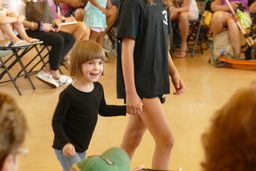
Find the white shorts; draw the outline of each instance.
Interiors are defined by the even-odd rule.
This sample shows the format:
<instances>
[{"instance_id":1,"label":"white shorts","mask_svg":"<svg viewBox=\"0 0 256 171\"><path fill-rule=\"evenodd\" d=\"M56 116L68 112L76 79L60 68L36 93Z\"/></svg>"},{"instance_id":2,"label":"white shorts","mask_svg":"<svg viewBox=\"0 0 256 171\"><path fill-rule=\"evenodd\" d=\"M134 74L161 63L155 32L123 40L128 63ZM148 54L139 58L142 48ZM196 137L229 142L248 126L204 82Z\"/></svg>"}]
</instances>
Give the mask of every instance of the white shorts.
<instances>
[{"instance_id":1,"label":"white shorts","mask_svg":"<svg viewBox=\"0 0 256 171\"><path fill-rule=\"evenodd\" d=\"M104 28L98 27L90 27L90 29L96 32L104 32L106 30Z\"/></svg>"}]
</instances>

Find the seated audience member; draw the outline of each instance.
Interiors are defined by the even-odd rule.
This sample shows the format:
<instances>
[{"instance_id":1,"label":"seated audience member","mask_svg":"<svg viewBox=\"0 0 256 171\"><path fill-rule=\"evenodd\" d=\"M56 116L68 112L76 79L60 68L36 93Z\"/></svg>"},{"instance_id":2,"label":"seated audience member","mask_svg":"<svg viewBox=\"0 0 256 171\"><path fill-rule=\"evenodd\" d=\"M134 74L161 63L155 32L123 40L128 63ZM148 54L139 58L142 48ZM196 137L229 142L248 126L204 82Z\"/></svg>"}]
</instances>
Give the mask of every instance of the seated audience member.
<instances>
[{"instance_id":1,"label":"seated audience member","mask_svg":"<svg viewBox=\"0 0 256 171\"><path fill-rule=\"evenodd\" d=\"M178 25L180 33L181 39L181 45L178 53L176 57L182 58L186 56L187 46L187 38L189 30L189 21L192 20L197 20L199 16L198 12L198 8L195 0L173 0L173 4L170 8L170 12L171 20L177 19L178 21Z\"/></svg>"},{"instance_id":2,"label":"seated audience member","mask_svg":"<svg viewBox=\"0 0 256 171\"><path fill-rule=\"evenodd\" d=\"M84 7L81 2L77 2L78 0L71 1L69 0L55 0L55 2L59 2L60 7L62 11L62 15L66 16L67 17L71 15L75 16L75 18L79 17L80 18L76 20L81 21L83 21L85 13L84 9L83 9ZM117 9L118 2L115 0L113 0L113 5L111 0L108 0L107 4L106 13L107 27L103 33L101 34L101 38L105 37L104 36L114 24L117 18L117 13L118 7ZM80 17L81 15L82 17L81 19Z\"/></svg>"},{"instance_id":3,"label":"seated audience member","mask_svg":"<svg viewBox=\"0 0 256 171\"><path fill-rule=\"evenodd\" d=\"M229 31L229 35L235 54L235 59L242 59L240 58L241 48L241 35L240 37L241 32L239 29L232 16L229 6L227 5L225 0L216 0L212 2L211 7L212 11L214 12L212 17L211 24L211 28L213 33L213 37L214 37L221 32L227 30ZM252 22L251 19L249 12L254 13L256 12L256 3L252 3L250 7L248 9L248 1L242 0L229 0L230 3L234 10L238 9L239 8L239 4L241 4L245 7L244 12L244 14L249 25L250 23L250 26Z\"/></svg>"},{"instance_id":4,"label":"seated audience member","mask_svg":"<svg viewBox=\"0 0 256 171\"><path fill-rule=\"evenodd\" d=\"M25 153L26 151L27 150L22 150L21 148L25 139L28 129L27 121L26 120L25 116L18 106L13 98L6 94L0 93L0 127L1 125L0 134L0 171L17 171L18 169L18 154Z\"/></svg>"},{"instance_id":5,"label":"seated audience member","mask_svg":"<svg viewBox=\"0 0 256 171\"><path fill-rule=\"evenodd\" d=\"M256 126L256 86L255 81L251 86L244 88L238 90L227 102L227 103L216 112L212 120L208 131L202 135L202 140L205 153L205 158L202 163L203 171L251 171L256 170L256 132L255 134Z\"/></svg>"},{"instance_id":6,"label":"seated audience member","mask_svg":"<svg viewBox=\"0 0 256 171\"><path fill-rule=\"evenodd\" d=\"M53 88L57 88L61 85L67 85L71 83L72 79L68 76L60 74L58 70L60 63L63 59L69 52L73 46L75 42L75 38L72 34L62 31L57 32L53 27L52 29L52 24L40 22L40 23L31 22L31 21L24 20L23 25L27 28L26 32L28 36L33 37L39 39L44 42L42 44L47 46L51 46L51 49L49 53L49 62L42 70L37 73L37 78L44 83L49 86ZM23 3L22 0L4 0L4 7L13 12L24 11L25 4L21 5Z\"/></svg>"},{"instance_id":7,"label":"seated audience member","mask_svg":"<svg viewBox=\"0 0 256 171\"><path fill-rule=\"evenodd\" d=\"M1 9L3 10L0 10L0 47L4 47L9 46L12 42L12 46L18 46L27 44L32 43L38 42L40 40L29 37L26 33L23 24L23 22L25 18L23 15L18 15L17 13L13 12L9 12L9 11L5 9ZM21 38L21 39L17 37L15 33L14 34L14 29L18 32ZM0 0L0 7L3 2Z\"/></svg>"},{"instance_id":8,"label":"seated audience member","mask_svg":"<svg viewBox=\"0 0 256 171\"><path fill-rule=\"evenodd\" d=\"M61 10L61 14L66 17L68 17L72 15L74 16L77 21L83 21L84 16L85 14L84 7L86 4L87 3L82 3L86 1L76 0L71 0L73 1L67 0L54 0L54 1L59 3L59 6Z\"/></svg>"}]
</instances>

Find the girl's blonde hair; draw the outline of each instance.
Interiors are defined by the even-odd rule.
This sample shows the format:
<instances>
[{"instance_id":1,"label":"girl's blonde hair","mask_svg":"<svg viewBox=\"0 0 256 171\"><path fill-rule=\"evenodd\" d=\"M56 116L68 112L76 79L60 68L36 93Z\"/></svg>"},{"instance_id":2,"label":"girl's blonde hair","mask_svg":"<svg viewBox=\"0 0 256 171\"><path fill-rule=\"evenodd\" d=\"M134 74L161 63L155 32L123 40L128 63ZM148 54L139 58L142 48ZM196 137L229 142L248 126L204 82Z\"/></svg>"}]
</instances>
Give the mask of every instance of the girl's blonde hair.
<instances>
[{"instance_id":1,"label":"girl's blonde hair","mask_svg":"<svg viewBox=\"0 0 256 171\"><path fill-rule=\"evenodd\" d=\"M76 78L80 78L82 75L82 67L80 66L86 62L91 61L95 59L102 59L103 61L106 59L104 50L103 49L99 44L94 41L90 40L81 40L83 41L78 41L74 46L72 50L71 57L70 71L70 75Z\"/></svg>"},{"instance_id":2,"label":"girl's blonde hair","mask_svg":"<svg viewBox=\"0 0 256 171\"><path fill-rule=\"evenodd\" d=\"M204 134L202 138L205 151L205 159L202 165L204 171L234 171L239 170L243 171L256 170L256 163L255 165L256 157L256 102L256 89L255 84L251 86L238 90L224 106L217 112L212 122L209 130Z\"/></svg>"},{"instance_id":3,"label":"girl's blonde hair","mask_svg":"<svg viewBox=\"0 0 256 171\"><path fill-rule=\"evenodd\" d=\"M162 4L163 3L165 7L170 7L172 3L172 0L162 0ZM150 5L154 5L154 0L147 0L148 4Z\"/></svg>"}]
</instances>

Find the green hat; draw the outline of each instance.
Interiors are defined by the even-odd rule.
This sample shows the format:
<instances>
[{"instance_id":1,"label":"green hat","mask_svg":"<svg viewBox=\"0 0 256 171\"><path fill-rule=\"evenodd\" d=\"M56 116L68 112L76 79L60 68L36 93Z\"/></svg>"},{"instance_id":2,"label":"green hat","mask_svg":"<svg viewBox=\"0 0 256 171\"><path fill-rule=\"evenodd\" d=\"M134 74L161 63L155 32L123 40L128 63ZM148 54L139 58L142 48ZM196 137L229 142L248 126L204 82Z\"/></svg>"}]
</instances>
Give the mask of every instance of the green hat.
<instances>
[{"instance_id":1,"label":"green hat","mask_svg":"<svg viewBox=\"0 0 256 171\"><path fill-rule=\"evenodd\" d=\"M130 161L129 157L126 152L122 149L117 147L112 147L99 156L91 156L86 159L74 164L71 168L70 171L130 171Z\"/></svg>"}]
</instances>

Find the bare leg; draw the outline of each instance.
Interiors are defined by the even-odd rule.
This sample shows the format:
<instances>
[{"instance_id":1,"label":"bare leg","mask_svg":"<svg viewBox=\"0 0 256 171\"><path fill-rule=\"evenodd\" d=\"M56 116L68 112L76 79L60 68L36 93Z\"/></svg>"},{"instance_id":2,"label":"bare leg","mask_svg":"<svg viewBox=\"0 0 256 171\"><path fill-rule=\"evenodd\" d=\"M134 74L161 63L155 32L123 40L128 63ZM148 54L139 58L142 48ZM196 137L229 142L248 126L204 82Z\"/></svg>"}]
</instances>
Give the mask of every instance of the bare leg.
<instances>
[{"instance_id":1,"label":"bare leg","mask_svg":"<svg viewBox=\"0 0 256 171\"><path fill-rule=\"evenodd\" d=\"M139 116L135 116L131 115L120 147L124 149L128 154L131 159L136 149L139 145L142 139L142 137L146 130L147 127L154 138L155 142L155 149L153 158L152 163L152 169L168 170L170 155L174 143L174 139L167 122L162 106L158 97L157 98L143 99L143 113Z\"/></svg>"},{"instance_id":2,"label":"bare leg","mask_svg":"<svg viewBox=\"0 0 256 171\"><path fill-rule=\"evenodd\" d=\"M21 41L21 39L20 39L14 34L13 29L10 24L2 24L1 26L0 24L1 31L2 29L4 33L12 40L13 44L15 44ZM24 43L19 43L21 44L25 44L28 42L22 42Z\"/></svg>"},{"instance_id":3,"label":"bare leg","mask_svg":"<svg viewBox=\"0 0 256 171\"><path fill-rule=\"evenodd\" d=\"M240 32L237 25L231 17L227 22L228 26L230 40L234 49L235 55L238 55L239 56L241 52L241 45Z\"/></svg>"},{"instance_id":4,"label":"bare leg","mask_svg":"<svg viewBox=\"0 0 256 171\"><path fill-rule=\"evenodd\" d=\"M126 151L130 158L131 160L133 156L137 147L138 147L147 128L140 117L141 116L134 115L130 115L129 121L124 134L120 147Z\"/></svg>"},{"instance_id":5,"label":"bare leg","mask_svg":"<svg viewBox=\"0 0 256 171\"><path fill-rule=\"evenodd\" d=\"M90 40L92 40L96 42L97 42L98 38L100 34L99 32L94 32L96 31L91 30Z\"/></svg>"},{"instance_id":6,"label":"bare leg","mask_svg":"<svg viewBox=\"0 0 256 171\"><path fill-rule=\"evenodd\" d=\"M170 130L164 111L160 102L159 98L158 97L156 98L147 99L145 98L142 100L143 104L143 113L142 113L141 117L144 123L145 124L152 135L154 139L156 144L153 158L152 163L152 169L164 170L168 170L170 158L171 151L173 147L174 143L174 138Z\"/></svg>"},{"instance_id":7,"label":"bare leg","mask_svg":"<svg viewBox=\"0 0 256 171\"><path fill-rule=\"evenodd\" d=\"M192 20L196 19L195 13L191 11L187 11L189 12L183 12L178 15L178 21L180 33L181 39L181 45L180 50L178 55L177 53L177 57L180 57L181 58L186 56L187 44L187 39L189 27L189 21Z\"/></svg>"},{"instance_id":8,"label":"bare leg","mask_svg":"<svg viewBox=\"0 0 256 171\"><path fill-rule=\"evenodd\" d=\"M106 34L113 25L115 22L117 18L117 12L118 10L116 6L112 6L108 8L107 9L106 15L107 25L107 29L106 27L105 31L100 33L99 38L100 39L103 41L104 39L105 34ZM102 43L102 48L103 46L103 42Z\"/></svg>"},{"instance_id":9,"label":"bare leg","mask_svg":"<svg viewBox=\"0 0 256 171\"><path fill-rule=\"evenodd\" d=\"M240 33L238 28L236 24L230 15L222 11L218 11L213 14L213 15L211 23L211 28L213 33L213 37L214 37L221 32L225 30L224 26L228 26L229 33L231 42L234 49L236 55L240 55L241 51L241 46Z\"/></svg>"},{"instance_id":10,"label":"bare leg","mask_svg":"<svg viewBox=\"0 0 256 171\"><path fill-rule=\"evenodd\" d=\"M88 26L85 23L81 22L77 22L79 23L68 25L66 25L62 26L60 30L63 31L70 33L74 35L77 41L82 40L88 40L90 35L90 30Z\"/></svg>"},{"instance_id":11,"label":"bare leg","mask_svg":"<svg viewBox=\"0 0 256 171\"><path fill-rule=\"evenodd\" d=\"M213 33L213 37L214 37L221 32L224 31L224 27L227 26L227 22L228 18L232 17L230 16L224 12L222 11L218 11L214 13L212 17L211 24L211 28Z\"/></svg>"},{"instance_id":12,"label":"bare leg","mask_svg":"<svg viewBox=\"0 0 256 171\"><path fill-rule=\"evenodd\" d=\"M82 8L77 8L74 13L74 16L77 21L83 21L84 16L85 14L85 10Z\"/></svg>"},{"instance_id":13,"label":"bare leg","mask_svg":"<svg viewBox=\"0 0 256 171\"><path fill-rule=\"evenodd\" d=\"M40 41L38 39L34 39L30 37L26 34L25 29L23 24L19 24L16 22L14 23L13 24L14 29L15 29L18 33L22 40L24 40L31 43L36 42ZM11 14L10 12L8 16L11 17L18 17L18 16L17 14L12 12Z\"/></svg>"}]
</instances>

